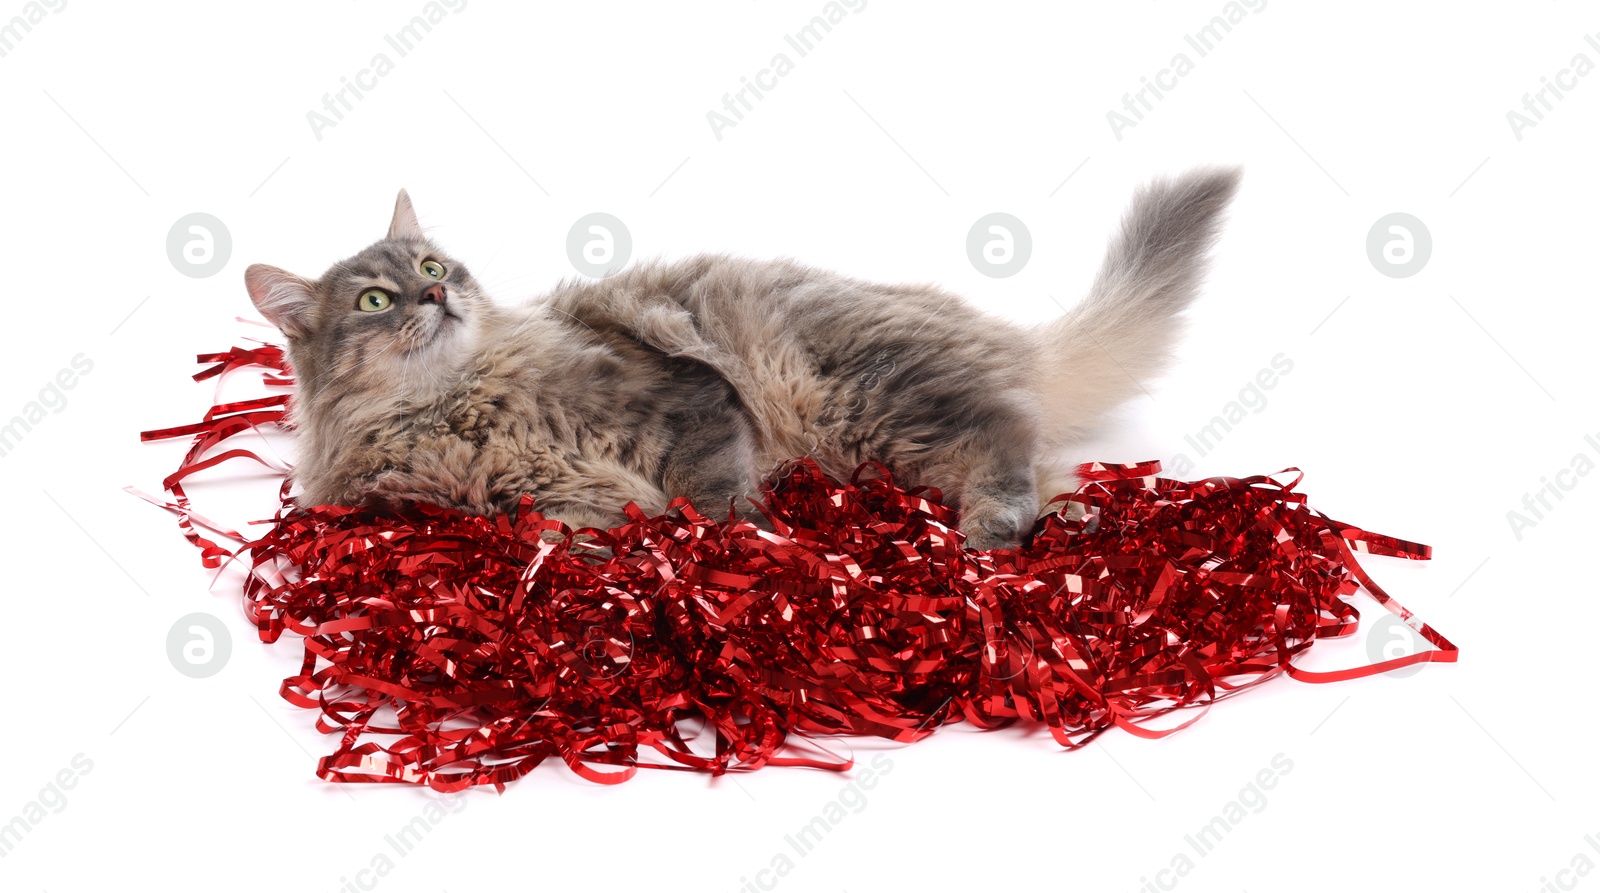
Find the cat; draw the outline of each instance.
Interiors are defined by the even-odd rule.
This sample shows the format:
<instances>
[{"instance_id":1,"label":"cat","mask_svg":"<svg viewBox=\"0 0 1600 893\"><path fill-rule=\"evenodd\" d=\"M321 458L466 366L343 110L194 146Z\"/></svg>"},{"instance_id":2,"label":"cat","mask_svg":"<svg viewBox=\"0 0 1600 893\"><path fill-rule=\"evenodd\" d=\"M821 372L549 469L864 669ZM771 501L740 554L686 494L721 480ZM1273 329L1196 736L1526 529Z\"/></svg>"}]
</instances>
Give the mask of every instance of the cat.
<instances>
[{"instance_id":1,"label":"cat","mask_svg":"<svg viewBox=\"0 0 1600 893\"><path fill-rule=\"evenodd\" d=\"M421 501L486 515L511 510L530 492L537 510L576 529L615 526L629 500L654 515L679 495L711 517L739 516L771 529L753 503L765 475L792 458L810 456L828 473L846 478L865 460L883 462L902 485L935 485L955 504L968 549L1015 548L1053 497L1077 489L1061 451L1089 433L1165 364L1240 176L1237 168L1207 168L1148 184L1135 195L1087 298L1057 320L1030 329L996 318L933 286L877 284L783 260L756 261L715 254L636 264L600 280L570 280L519 307L495 304L464 265L425 236L407 193L400 191L387 236L313 280L258 263L244 274L251 301L284 334L296 383L290 409L298 432L297 503L393 507Z\"/></svg>"}]
</instances>

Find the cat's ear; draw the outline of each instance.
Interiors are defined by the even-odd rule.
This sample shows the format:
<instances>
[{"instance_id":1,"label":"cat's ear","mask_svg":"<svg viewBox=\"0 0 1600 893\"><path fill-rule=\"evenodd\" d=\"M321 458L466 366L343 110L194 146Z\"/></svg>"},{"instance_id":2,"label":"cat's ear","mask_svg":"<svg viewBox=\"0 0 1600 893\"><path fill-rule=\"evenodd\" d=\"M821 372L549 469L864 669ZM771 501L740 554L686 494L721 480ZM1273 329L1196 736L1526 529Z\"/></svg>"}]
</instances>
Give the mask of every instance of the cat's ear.
<instances>
[{"instance_id":1,"label":"cat's ear","mask_svg":"<svg viewBox=\"0 0 1600 893\"><path fill-rule=\"evenodd\" d=\"M315 294L311 283L299 276L269 265L253 264L245 270L245 280L250 297L257 308L286 335L292 338L303 338L310 334Z\"/></svg>"},{"instance_id":2,"label":"cat's ear","mask_svg":"<svg viewBox=\"0 0 1600 893\"><path fill-rule=\"evenodd\" d=\"M406 191L401 189L398 195L391 224L388 233L388 239L423 239L424 237L411 201Z\"/></svg>"}]
</instances>

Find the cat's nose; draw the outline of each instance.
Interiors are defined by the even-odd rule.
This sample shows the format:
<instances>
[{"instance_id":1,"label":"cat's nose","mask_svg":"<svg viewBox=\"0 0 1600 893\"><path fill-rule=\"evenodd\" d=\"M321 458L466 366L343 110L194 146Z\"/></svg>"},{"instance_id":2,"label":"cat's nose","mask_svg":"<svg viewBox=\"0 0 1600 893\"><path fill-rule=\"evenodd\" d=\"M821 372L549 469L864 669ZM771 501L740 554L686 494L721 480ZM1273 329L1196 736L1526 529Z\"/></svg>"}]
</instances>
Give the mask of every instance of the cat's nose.
<instances>
[{"instance_id":1,"label":"cat's nose","mask_svg":"<svg viewBox=\"0 0 1600 893\"><path fill-rule=\"evenodd\" d=\"M422 293L421 300L423 303L430 302L443 306L446 301L446 290L444 284L440 283L435 283L429 287Z\"/></svg>"}]
</instances>

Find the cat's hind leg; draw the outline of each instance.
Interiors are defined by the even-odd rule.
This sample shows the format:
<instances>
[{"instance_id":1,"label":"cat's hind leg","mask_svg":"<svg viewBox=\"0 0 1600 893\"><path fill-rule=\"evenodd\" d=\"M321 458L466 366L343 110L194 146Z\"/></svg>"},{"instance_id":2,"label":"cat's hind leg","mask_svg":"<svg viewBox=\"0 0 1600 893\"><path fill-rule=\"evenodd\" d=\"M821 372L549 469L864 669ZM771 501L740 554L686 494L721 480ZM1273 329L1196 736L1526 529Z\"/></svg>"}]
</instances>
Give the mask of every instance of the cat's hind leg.
<instances>
[{"instance_id":1,"label":"cat's hind leg","mask_svg":"<svg viewBox=\"0 0 1600 893\"><path fill-rule=\"evenodd\" d=\"M962 485L959 496L960 526L965 534L967 548L982 550L1017 547L1033 525L1038 509L1035 474L1031 463L1002 455L974 465Z\"/></svg>"},{"instance_id":2,"label":"cat's hind leg","mask_svg":"<svg viewBox=\"0 0 1600 893\"><path fill-rule=\"evenodd\" d=\"M769 531L773 528L763 513L750 501L759 495L759 475L755 466L753 426L725 383L717 378L714 386L701 389L711 393L684 393L682 405L669 418L673 436L662 461L660 476L662 489L671 497L688 496L696 510L719 522L728 519L730 506L736 516Z\"/></svg>"},{"instance_id":3,"label":"cat's hind leg","mask_svg":"<svg viewBox=\"0 0 1600 893\"><path fill-rule=\"evenodd\" d=\"M1004 400L991 400L981 412L972 413L955 432L948 433L938 461L929 466L925 481L940 487L957 505L967 548L982 550L1018 547L1038 517L1038 483L1034 463L1035 423L1027 413L1006 406Z\"/></svg>"}]
</instances>

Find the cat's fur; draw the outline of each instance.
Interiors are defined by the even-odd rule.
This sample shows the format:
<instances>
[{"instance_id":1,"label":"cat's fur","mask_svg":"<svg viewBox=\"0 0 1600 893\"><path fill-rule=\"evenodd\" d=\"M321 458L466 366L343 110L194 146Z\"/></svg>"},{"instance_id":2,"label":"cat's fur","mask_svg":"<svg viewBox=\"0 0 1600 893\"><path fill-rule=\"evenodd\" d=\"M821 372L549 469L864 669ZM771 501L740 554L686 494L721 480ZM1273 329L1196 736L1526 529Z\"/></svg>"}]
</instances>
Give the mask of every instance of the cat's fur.
<instances>
[{"instance_id":1,"label":"cat's fur","mask_svg":"<svg viewBox=\"0 0 1600 893\"><path fill-rule=\"evenodd\" d=\"M394 505L419 500L484 514L511 509L523 493L534 493L538 509L575 527L613 525L630 499L652 514L681 494L707 514L761 519L746 500L783 460L808 455L834 475L847 476L865 459L883 461L902 483L937 485L958 505L970 548L1015 546L1048 500L1077 483L1057 457L1162 367L1240 174L1235 170L1205 170L1151 185L1136 195L1088 297L1061 319L1029 329L989 316L936 286L869 283L788 261L751 261L716 255L630 267L599 281L568 281L548 295L515 307L496 306L463 266L423 235L406 193L400 193L388 236L311 281L263 264L246 270L247 287L257 307L288 336L300 452L294 474L301 503ZM358 296L373 286L388 292L393 305L375 313L357 309ZM438 284L420 270L431 259L447 271Z\"/></svg>"}]
</instances>

